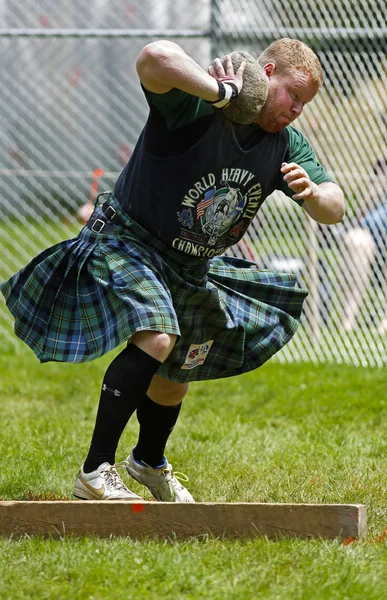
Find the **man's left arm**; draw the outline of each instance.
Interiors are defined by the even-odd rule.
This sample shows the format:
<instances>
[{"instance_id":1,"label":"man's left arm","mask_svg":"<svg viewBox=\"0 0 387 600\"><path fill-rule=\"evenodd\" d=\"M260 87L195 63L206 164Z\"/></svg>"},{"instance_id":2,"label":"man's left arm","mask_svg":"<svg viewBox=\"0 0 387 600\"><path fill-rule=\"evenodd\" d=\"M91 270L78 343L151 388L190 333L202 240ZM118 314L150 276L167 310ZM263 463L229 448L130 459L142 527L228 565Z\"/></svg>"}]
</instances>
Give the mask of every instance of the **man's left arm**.
<instances>
[{"instance_id":1,"label":"man's left arm","mask_svg":"<svg viewBox=\"0 0 387 600\"><path fill-rule=\"evenodd\" d=\"M284 181L291 190L294 191L293 200L302 201L302 207L308 214L312 218L316 221L323 224L334 224L341 221L345 213L344 194L340 187L336 184L332 182L324 182L317 184L312 181L304 168L294 162L289 163L283 163L281 169Z\"/></svg>"}]
</instances>

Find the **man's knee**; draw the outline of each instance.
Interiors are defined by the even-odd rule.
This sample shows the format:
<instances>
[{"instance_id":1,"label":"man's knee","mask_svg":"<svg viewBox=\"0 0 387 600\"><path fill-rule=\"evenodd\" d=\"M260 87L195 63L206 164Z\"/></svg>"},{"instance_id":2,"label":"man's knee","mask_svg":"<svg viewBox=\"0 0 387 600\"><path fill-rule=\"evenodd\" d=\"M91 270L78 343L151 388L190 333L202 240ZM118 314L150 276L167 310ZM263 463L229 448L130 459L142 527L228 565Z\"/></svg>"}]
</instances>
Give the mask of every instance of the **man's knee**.
<instances>
[{"instance_id":1,"label":"man's knee","mask_svg":"<svg viewBox=\"0 0 387 600\"><path fill-rule=\"evenodd\" d=\"M172 350L178 337L175 335L165 333L149 331L140 331L135 334L131 340L132 343L157 360L164 362L167 358Z\"/></svg>"},{"instance_id":2,"label":"man's knee","mask_svg":"<svg viewBox=\"0 0 387 600\"><path fill-rule=\"evenodd\" d=\"M158 404L161 404L167 406L174 406L181 403L188 390L188 383L177 383L166 379L156 374L153 378L147 392L148 397Z\"/></svg>"}]
</instances>

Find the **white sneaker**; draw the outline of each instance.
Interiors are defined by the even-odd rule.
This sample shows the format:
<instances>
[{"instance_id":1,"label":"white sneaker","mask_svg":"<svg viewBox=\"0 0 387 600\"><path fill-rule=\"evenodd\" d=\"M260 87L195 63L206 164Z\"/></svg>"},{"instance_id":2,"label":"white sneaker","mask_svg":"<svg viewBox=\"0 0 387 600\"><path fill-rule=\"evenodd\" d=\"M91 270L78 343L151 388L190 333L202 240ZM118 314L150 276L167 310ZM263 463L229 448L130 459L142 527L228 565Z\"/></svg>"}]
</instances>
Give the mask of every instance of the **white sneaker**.
<instances>
[{"instance_id":1,"label":"white sneaker","mask_svg":"<svg viewBox=\"0 0 387 600\"><path fill-rule=\"evenodd\" d=\"M166 461L166 465L159 468L153 468L145 465L135 460L132 452L125 461L125 465L128 472L134 479L148 488L156 500L167 502L196 502L188 491L178 480L178 476L182 477L183 474L174 473L171 465ZM184 481L189 481L184 475Z\"/></svg>"},{"instance_id":2,"label":"white sneaker","mask_svg":"<svg viewBox=\"0 0 387 600\"><path fill-rule=\"evenodd\" d=\"M84 500L123 500L132 501L143 500L141 497L132 492L125 486L117 472L116 468L107 462L103 462L94 472L84 474L83 467L79 470L75 483L73 494L77 497Z\"/></svg>"}]
</instances>

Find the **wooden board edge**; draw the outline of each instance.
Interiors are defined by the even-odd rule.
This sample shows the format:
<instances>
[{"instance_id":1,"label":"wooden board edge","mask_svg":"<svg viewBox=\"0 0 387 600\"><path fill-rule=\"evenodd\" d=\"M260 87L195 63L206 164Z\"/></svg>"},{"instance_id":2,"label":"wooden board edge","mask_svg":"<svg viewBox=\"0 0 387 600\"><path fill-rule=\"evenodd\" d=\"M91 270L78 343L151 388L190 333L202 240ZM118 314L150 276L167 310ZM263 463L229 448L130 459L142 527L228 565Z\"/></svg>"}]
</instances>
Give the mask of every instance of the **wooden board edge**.
<instances>
[{"instance_id":1,"label":"wooden board edge","mask_svg":"<svg viewBox=\"0 0 387 600\"><path fill-rule=\"evenodd\" d=\"M124 536L136 539L150 538L181 539L210 535L231 538L241 538L263 536L273 539L284 537L318 537L332 539L359 539L366 534L367 515L365 504L292 504L270 503L179 503L100 501L72 501L0 501L0 536L19 537L34 535L59 537L64 535L109 537Z\"/></svg>"}]
</instances>

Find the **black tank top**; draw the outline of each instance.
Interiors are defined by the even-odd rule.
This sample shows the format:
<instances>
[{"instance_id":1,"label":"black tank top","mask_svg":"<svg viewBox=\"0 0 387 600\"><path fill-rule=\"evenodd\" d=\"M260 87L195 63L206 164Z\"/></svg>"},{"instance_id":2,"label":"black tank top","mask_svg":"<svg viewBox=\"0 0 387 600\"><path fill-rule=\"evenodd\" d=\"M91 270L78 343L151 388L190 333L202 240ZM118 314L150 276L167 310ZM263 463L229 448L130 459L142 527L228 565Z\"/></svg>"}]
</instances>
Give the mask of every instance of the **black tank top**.
<instances>
[{"instance_id":1,"label":"black tank top","mask_svg":"<svg viewBox=\"0 0 387 600\"><path fill-rule=\"evenodd\" d=\"M280 187L280 169L288 147L288 130L273 134L262 132L256 125L246 126L252 129L248 132L250 149L244 150L239 144L236 134L238 127L234 125L218 110L203 136L187 150L176 156L155 156L146 149L147 129L151 126L149 119L141 135L131 158L116 182L114 192L128 214L148 231L171 247L190 256L208 258L221 254L229 247L240 240L264 200L276 189ZM257 131L257 143L251 145L251 137Z\"/></svg>"}]
</instances>

